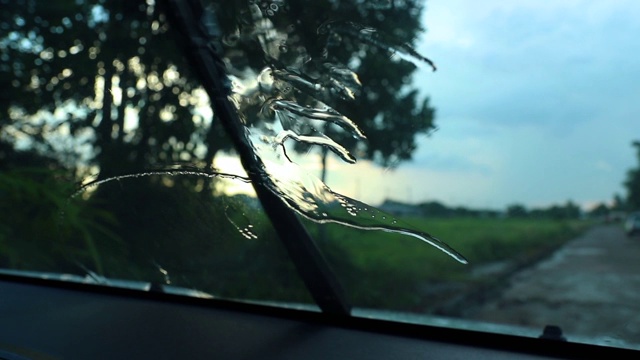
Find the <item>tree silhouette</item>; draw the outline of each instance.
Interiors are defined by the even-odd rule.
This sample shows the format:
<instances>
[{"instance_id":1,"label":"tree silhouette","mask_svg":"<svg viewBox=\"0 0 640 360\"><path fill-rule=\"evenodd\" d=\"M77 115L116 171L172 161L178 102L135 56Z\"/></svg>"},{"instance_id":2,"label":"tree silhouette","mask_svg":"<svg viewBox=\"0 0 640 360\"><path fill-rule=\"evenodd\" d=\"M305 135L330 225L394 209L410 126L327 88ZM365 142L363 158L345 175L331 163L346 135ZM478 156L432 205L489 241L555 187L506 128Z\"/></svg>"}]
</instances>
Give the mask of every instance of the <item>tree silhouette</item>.
<instances>
[{"instance_id":1,"label":"tree silhouette","mask_svg":"<svg viewBox=\"0 0 640 360\"><path fill-rule=\"evenodd\" d=\"M632 209L640 209L640 164L637 167L630 169L627 173L626 179L624 185L627 191L626 206ZM639 163L640 163L640 141L634 141L632 144L636 151L636 155Z\"/></svg>"},{"instance_id":2,"label":"tree silhouette","mask_svg":"<svg viewBox=\"0 0 640 360\"><path fill-rule=\"evenodd\" d=\"M0 43L4 53L0 60L0 117L5 141L28 143L42 154L55 154L62 163L74 164L83 159L87 164L99 166L101 178L150 166L184 161L208 166L219 151L231 148L217 121L210 122L196 109L207 104L196 78L192 77L172 38L166 18L155 2L94 0L50 2L24 0L6 4L0 19L0 25L7 35ZM258 69L265 66L289 68L296 62L304 62L297 68L316 81L328 64L349 68L358 74L362 87L356 90L355 99L336 96L320 99L355 121L367 136L366 142L359 141L337 126L329 125L319 130L357 154L358 158L372 160L384 166L392 166L410 158L416 147L416 135L433 129L434 110L408 83L416 65L402 59L394 53L408 50L421 30L420 15L423 5L418 1L390 2L388 6L373 6L365 2L336 2L327 0L310 2L250 1L239 0L213 4L225 34L223 41L232 57ZM236 41L240 29L261 27L252 14L256 7L271 19L274 33L287 34L286 41L276 44L291 49L275 57L254 41ZM72 135L65 146L55 139L52 129ZM308 151L308 145L297 144L296 151ZM311 101L298 94L297 101L307 104ZM268 16L274 9L285 17ZM324 162L328 151L325 146L322 150ZM27 9L23 16L17 16L21 9Z\"/></svg>"},{"instance_id":3,"label":"tree silhouette","mask_svg":"<svg viewBox=\"0 0 640 360\"><path fill-rule=\"evenodd\" d=\"M220 126L197 109L207 106L207 99L197 80L192 77L170 33L166 17L152 1L96 1L51 2L25 1L8 4L0 19L0 26L9 35L2 39L3 55L0 59L0 80L4 90L0 107L0 126L8 141L25 143L44 154L54 154L64 163L73 165L84 159L87 165L98 165L101 178L142 169L148 166L186 162L209 166L218 151L229 149ZM62 149L56 133L69 134L67 147ZM26 9L26 14L19 16L19 9Z\"/></svg>"}]
</instances>

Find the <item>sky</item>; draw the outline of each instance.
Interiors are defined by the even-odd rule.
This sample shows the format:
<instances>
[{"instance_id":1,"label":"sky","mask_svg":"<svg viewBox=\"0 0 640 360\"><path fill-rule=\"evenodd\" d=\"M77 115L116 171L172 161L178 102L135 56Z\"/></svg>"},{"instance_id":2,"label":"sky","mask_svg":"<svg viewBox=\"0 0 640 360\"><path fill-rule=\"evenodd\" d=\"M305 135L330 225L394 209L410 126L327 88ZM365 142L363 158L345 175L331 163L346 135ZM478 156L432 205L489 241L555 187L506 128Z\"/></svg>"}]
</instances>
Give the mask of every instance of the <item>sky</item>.
<instances>
[{"instance_id":1,"label":"sky","mask_svg":"<svg viewBox=\"0 0 640 360\"><path fill-rule=\"evenodd\" d=\"M435 200L454 205L500 209L516 202L531 207L540 207L572 200L587 208L598 202L611 200L616 192L624 196L623 183L626 171L637 164L631 142L640 138L640 0L593 1L485 0L481 2L463 0L428 0L423 15L426 31L418 42L417 50L436 62L439 69L433 74L427 66L418 69L414 82L435 108L438 130L429 137L423 136L413 161L404 163L394 170L376 168L365 162L354 167L335 161L331 162L328 184L334 189L376 205L387 198L414 203Z\"/></svg>"}]
</instances>

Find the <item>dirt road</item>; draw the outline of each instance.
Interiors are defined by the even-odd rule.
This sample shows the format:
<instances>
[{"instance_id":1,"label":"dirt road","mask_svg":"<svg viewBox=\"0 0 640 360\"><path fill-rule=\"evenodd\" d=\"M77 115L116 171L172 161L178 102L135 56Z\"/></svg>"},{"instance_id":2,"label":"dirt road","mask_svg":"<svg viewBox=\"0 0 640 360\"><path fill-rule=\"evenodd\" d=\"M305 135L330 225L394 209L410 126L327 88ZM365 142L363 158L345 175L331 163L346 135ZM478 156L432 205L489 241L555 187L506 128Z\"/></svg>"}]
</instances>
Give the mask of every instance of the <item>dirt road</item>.
<instances>
[{"instance_id":1,"label":"dirt road","mask_svg":"<svg viewBox=\"0 0 640 360\"><path fill-rule=\"evenodd\" d=\"M551 256L532 267L515 274L510 278L508 284L498 297L487 302L469 317L473 319L496 323L519 325L541 329L548 324L559 325L567 338L592 337L609 339L613 345L620 340L630 344L640 344L640 238L628 239L619 225L604 225L593 228L580 237L568 243Z\"/></svg>"}]
</instances>

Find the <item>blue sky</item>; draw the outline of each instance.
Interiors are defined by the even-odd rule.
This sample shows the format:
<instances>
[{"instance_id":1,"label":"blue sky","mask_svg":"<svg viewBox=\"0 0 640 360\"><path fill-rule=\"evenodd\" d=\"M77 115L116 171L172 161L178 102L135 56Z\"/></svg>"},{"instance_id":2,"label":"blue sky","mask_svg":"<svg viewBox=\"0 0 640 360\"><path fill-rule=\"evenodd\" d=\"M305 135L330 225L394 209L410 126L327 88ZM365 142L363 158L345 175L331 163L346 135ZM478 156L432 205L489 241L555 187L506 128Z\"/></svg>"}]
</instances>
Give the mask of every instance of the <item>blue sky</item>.
<instances>
[{"instance_id":1,"label":"blue sky","mask_svg":"<svg viewBox=\"0 0 640 360\"><path fill-rule=\"evenodd\" d=\"M415 82L436 106L438 131L422 142L413 162L404 164L394 172L398 179L410 177L414 180L406 183L407 191L397 191L397 200L439 200L460 205L501 207L517 201L532 206L543 206L571 199L587 206L597 201L610 200L615 192L623 193L622 184L626 171L636 163L630 143L640 135L640 1L500 1L429 0L423 17L427 31L420 40L418 50L438 63L439 71L432 74L427 67L419 69Z\"/></svg>"}]
</instances>

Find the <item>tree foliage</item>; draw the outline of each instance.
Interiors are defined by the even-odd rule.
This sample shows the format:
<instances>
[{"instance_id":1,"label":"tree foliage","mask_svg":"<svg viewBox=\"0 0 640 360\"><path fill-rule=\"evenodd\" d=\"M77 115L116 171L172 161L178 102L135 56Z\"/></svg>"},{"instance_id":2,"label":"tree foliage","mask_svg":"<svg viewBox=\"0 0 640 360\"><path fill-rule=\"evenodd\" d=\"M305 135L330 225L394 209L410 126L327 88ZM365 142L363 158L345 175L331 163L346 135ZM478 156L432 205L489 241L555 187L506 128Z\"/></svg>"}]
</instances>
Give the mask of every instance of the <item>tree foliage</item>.
<instances>
[{"instance_id":1,"label":"tree foliage","mask_svg":"<svg viewBox=\"0 0 640 360\"><path fill-rule=\"evenodd\" d=\"M627 191L626 203L629 208L636 209L640 209L640 141L634 141L632 145L636 152L638 163L637 167L630 169L627 173L626 179L624 185Z\"/></svg>"},{"instance_id":2,"label":"tree foliage","mask_svg":"<svg viewBox=\"0 0 640 360\"><path fill-rule=\"evenodd\" d=\"M600 203L595 206L589 211L589 215L593 217L603 217L603 218L609 215L611 211L611 208L605 203Z\"/></svg>"},{"instance_id":3,"label":"tree foliage","mask_svg":"<svg viewBox=\"0 0 640 360\"><path fill-rule=\"evenodd\" d=\"M221 128L196 109L206 105L207 100L196 79L192 77L169 29L166 17L153 2L85 0L52 2L28 1L11 3L2 13L0 24L8 35L1 41L6 52L0 60L0 78L5 92L0 105L1 127L6 141L25 143L45 154L55 154L62 162L74 165L83 158L88 165L98 165L102 177L142 169L151 165L205 161L208 165L217 151L231 146L223 139ZM16 11L26 6L27 12Z\"/></svg>"}]
</instances>

